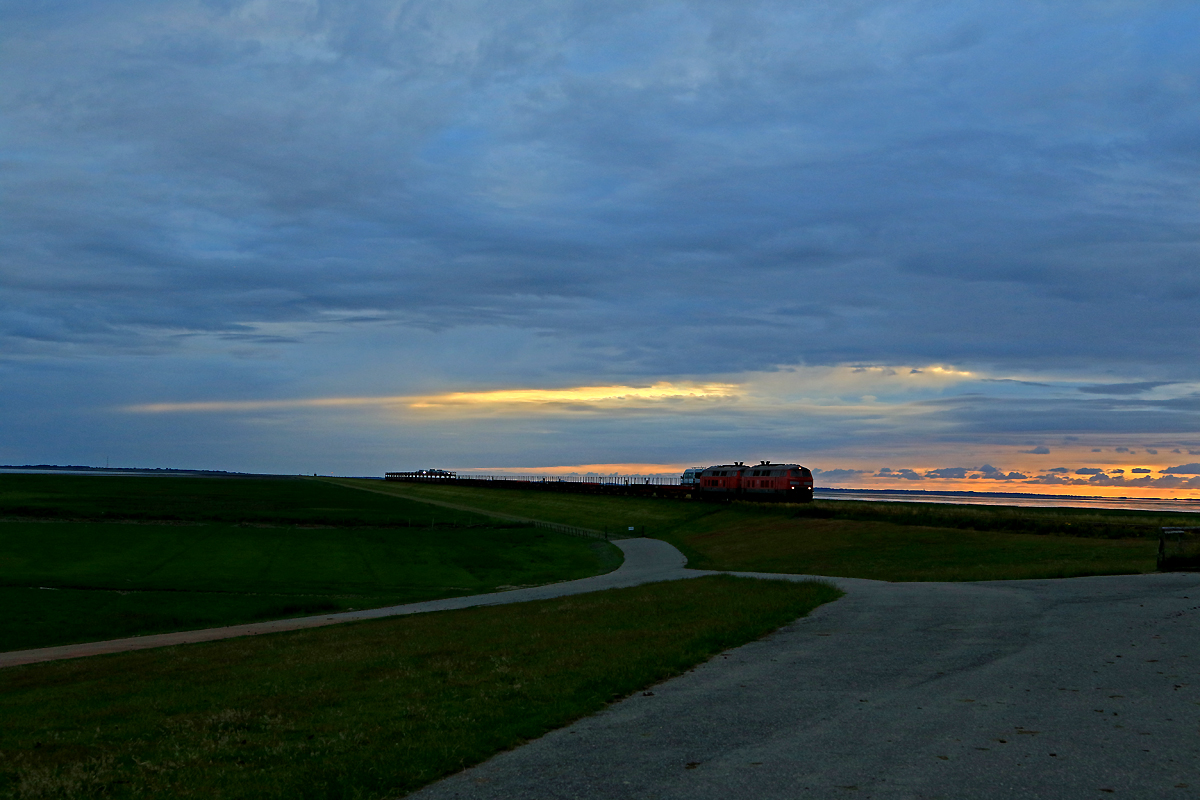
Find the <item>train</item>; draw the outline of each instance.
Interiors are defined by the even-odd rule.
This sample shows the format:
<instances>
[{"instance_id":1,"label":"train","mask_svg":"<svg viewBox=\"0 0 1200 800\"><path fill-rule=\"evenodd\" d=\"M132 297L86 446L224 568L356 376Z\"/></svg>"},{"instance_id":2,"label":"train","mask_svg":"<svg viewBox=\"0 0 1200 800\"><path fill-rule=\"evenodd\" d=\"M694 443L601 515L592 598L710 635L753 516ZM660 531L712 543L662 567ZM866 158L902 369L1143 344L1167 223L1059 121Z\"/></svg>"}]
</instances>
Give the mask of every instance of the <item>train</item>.
<instances>
[{"instance_id":1,"label":"train","mask_svg":"<svg viewBox=\"0 0 1200 800\"><path fill-rule=\"evenodd\" d=\"M693 473L694 491L698 491L701 499L711 500L726 499L737 499L753 501L809 502L813 500L814 480L810 469L798 464L773 464L768 461L761 461L758 465L749 466L742 462L708 467Z\"/></svg>"},{"instance_id":2,"label":"train","mask_svg":"<svg viewBox=\"0 0 1200 800\"><path fill-rule=\"evenodd\" d=\"M687 469L679 479L637 478L606 476L546 476L480 475L460 476L453 472L437 469L385 473L385 480L430 483L452 483L456 485L598 494L643 496L710 501L733 501L808 503L813 500L814 481L811 471L800 464L775 464L762 460L758 465L748 465L743 462Z\"/></svg>"}]
</instances>

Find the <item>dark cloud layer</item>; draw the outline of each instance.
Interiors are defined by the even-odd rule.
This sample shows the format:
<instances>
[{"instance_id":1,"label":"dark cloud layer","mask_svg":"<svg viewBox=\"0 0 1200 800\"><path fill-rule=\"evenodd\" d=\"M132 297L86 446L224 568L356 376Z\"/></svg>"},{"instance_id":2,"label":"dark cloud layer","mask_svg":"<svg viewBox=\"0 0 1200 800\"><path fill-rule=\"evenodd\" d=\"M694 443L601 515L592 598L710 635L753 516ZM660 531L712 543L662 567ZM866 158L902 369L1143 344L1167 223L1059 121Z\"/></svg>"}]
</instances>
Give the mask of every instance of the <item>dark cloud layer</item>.
<instances>
[{"instance_id":1,"label":"dark cloud layer","mask_svg":"<svg viewBox=\"0 0 1200 800\"><path fill-rule=\"evenodd\" d=\"M1192 394L1161 400L1110 398L1085 399L1051 395L1040 397L989 397L973 393L941 399L922 401L921 405L937 412L942 418L953 422L958 433L981 435L1004 433L1055 433L1064 434L1097 432L1177 435L1200 431L1200 395ZM1049 448L1041 447L1024 452L1038 453ZM1121 447L1119 452L1129 452L1129 448Z\"/></svg>"},{"instance_id":2,"label":"dark cloud layer","mask_svg":"<svg viewBox=\"0 0 1200 800\"><path fill-rule=\"evenodd\" d=\"M170 347L174 331L207 332L264 343L245 322L313 321L324 312L365 313L432 329L486 323L553 332L618 369L693 372L808 362L986 359L1017 364L1146 362L1177 370L1196 345L1195 327L1179 313L1197 298L1194 141L1198 87L1189 79L1192 53L1171 33L1195 25L1194 9L1174 4L995 7L906 3L685 5L489 3L239 3L93 4L80 2L7 12L3 61L5 128L4 325L9 350ZM1081 390L1129 393L1158 384L1142 381Z\"/></svg>"},{"instance_id":3,"label":"dark cloud layer","mask_svg":"<svg viewBox=\"0 0 1200 800\"><path fill-rule=\"evenodd\" d=\"M1084 393L1110 395L1131 395L1140 394L1170 384L1166 382L1150 381L1143 382L1102 384L1083 386L1079 387L1079 391Z\"/></svg>"}]
</instances>

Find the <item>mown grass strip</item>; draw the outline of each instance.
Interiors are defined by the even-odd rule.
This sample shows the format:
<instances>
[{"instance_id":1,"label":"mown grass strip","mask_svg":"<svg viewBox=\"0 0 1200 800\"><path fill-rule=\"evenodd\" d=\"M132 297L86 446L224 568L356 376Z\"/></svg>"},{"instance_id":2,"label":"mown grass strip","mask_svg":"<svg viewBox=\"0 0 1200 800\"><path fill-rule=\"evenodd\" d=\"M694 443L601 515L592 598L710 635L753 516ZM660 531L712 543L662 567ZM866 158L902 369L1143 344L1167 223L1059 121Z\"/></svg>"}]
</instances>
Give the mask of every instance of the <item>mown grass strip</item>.
<instances>
[{"instance_id":1,"label":"mown grass strip","mask_svg":"<svg viewBox=\"0 0 1200 800\"><path fill-rule=\"evenodd\" d=\"M717 653L756 639L841 594L825 584L746 580L719 576L529 603L374 621L307 631L0 670L0 796L9 798L130 797L197 798L393 798L599 709L615 699L682 672Z\"/></svg>"}]
</instances>

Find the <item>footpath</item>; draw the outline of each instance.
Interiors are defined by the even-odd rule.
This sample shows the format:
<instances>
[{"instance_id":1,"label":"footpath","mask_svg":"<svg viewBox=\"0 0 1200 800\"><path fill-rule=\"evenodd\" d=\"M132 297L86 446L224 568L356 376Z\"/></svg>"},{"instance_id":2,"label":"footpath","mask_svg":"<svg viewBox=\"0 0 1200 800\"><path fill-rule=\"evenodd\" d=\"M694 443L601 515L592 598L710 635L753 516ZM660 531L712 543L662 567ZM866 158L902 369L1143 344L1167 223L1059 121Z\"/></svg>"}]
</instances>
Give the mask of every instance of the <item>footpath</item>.
<instances>
[{"instance_id":1,"label":"footpath","mask_svg":"<svg viewBox=\"0 0 1200 800\"><path fill-rule=\"evenodd\" d=\"M624 553L622 566L612 572L587 578L533 587L386 607L272 621L125 638L112 640L0 653L0 668L65 659L313 628L349 622L420 613L524 602L640 585L653 582L691 578L716 573L687 569L685 557L671 545L655 539L636 538L612 541ZM824 579L843 587L856 583L856 579ZM789 580L805 580L814 577L790 575L783 577Z\"/></svg>"}]
</instances>

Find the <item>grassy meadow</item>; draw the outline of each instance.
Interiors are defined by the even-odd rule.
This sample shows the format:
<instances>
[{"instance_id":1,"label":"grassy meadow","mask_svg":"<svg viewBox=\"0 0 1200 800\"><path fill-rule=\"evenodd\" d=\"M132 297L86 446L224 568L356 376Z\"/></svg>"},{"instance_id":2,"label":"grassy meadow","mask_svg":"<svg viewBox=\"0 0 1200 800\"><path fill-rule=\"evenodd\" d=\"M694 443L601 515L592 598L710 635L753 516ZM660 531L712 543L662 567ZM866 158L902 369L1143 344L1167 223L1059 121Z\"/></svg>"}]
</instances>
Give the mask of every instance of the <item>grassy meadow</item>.
<instances>
[{"instance_id":1,"label":"grassy meadow","mask_svg":"<svg viewBox=\"0 0 1200 800\"><path fill-rule=\"evenodd\" d=\"M369 621L318 629L5 669L0 676L0 797L16 799L114 797L333 799L395 797L602 708L606 703L678 674L724 650L752 641L840 595L828 585L713 577L602 592L561 599Z\"/></svg>"},{"instance_id":2,"label":"grassy meadow","mask_svg":"<svg viewBox=\"0 0 1200 800\"><path fill-rule=\"evenodd\" d=\"M0 651L12 650L419 601L580 578L619 567L621 554L613 545L501 522L482 516L306 480L146 477L0 475L0 520L0 602L10 612L0 616Z\"/></svg>"},{"instance_id":3,"label":"grassy meadow","mask_svg":"<svg viewBox=\"0 0 1200 800\"><path fill-rule=\"evenodd\" d=\"M1157 540L1094 538L984 531L872 521L797 518L782 514L717 516L685 531L671 533L662 538L684 546L697 555L692 567L762 572L780 572L899 581L965 581L1057 578L1155 571Z\"/></svg>"},{"instance_id":4,"label":"grassy meadow","mask_svg":"<svg viewBox=\"0 0 1200 800\"><path fill-rule=\"evenodd\" d=\"M169 521L393 527L476 524L487 521L475 516L377 495L349 493L331 483L307 478L262 478L32 474L0 473L0 519L26 518L83 521Z\"/></svg>"},{"instance_id":5,"label":"grassy meadow","mask_svg":"<svg viewBox=\"0 0 1200 800\"><path fill-rule=\"evenodd\" d=\"M0 476L0 602L21 611L0 622L0 641L23 647L387 604L595 574L615 567L621 558L613 545L495 521L484 511L596 529L638 526L682 549L693 567L905 580L986 580L1152 571L1158 526L1194 518L1185 515L824 501L806 505L722 504L353 480L264 480L84 477L56 484L63 476ZM361 622L311 630L0 669L0 798L187 797L332 799L396 797L560 726L784 625L840 594L826 584L751 580L717 576L535 602ZM422 499L456 504L465 510L428 505Z\"/></svg>"},{"instance_id":6,"label":"grassy meadow","mask_svg":"<svg viewBox=\"0 0 1200 800\"><path fill-rule=\"evenodd\" d=\"M803 506L746 503L718 504L659 499L562 494L529 490L474 488L422 484L369 482L374 489L592 528L645 525L649 535L670 542L684 552L693 568L856 577L895 581L956 581L1070 577L1155 571L1158 528L1168 524L1196 524L1196 515L1157 512L820 500Z\"/></svg>"},{"instance_id":7,"label":"grassy meadow","mask_svg":"<svg viewBox=\"0 0 1200 800\"><path fill-rule=\"evenodd\" d=\"M459 486L418 483L376 481L348 478L324 478L325 482L368 489L373 493L384 492L400 497L426 499L458 504L487 511L593 529L623 530L630 526L645 527L648 536L654 537L712 514L717 507L709 504L666 499L560 493L548 491Z\"/></svg>"}]
</instances>

